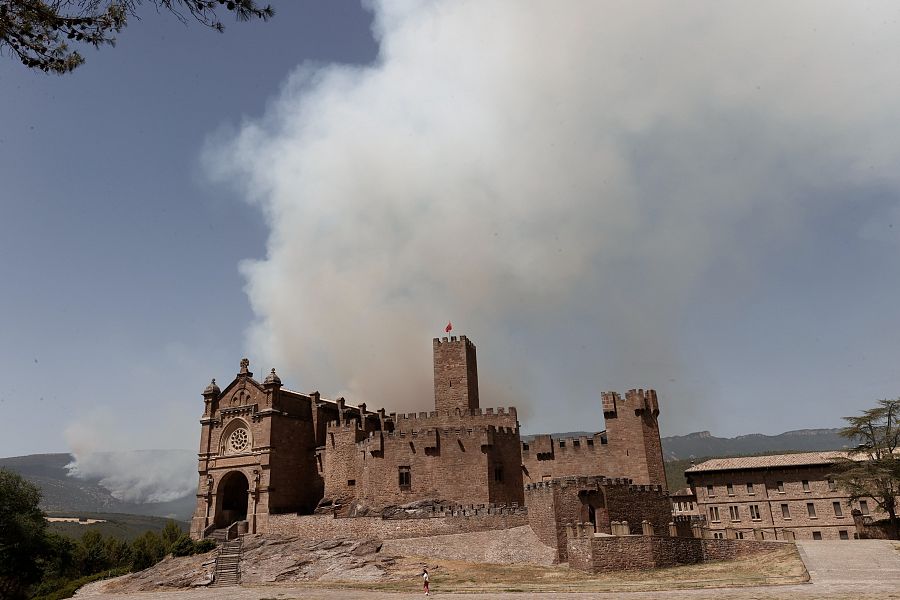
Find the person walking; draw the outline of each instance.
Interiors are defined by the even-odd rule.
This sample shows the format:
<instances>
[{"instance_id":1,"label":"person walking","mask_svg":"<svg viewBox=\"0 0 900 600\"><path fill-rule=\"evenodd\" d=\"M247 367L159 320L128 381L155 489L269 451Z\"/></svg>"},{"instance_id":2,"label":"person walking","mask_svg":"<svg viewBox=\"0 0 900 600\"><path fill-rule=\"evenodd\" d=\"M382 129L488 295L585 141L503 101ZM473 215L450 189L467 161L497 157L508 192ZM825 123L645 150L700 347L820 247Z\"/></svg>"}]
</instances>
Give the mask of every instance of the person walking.
<instances>
[{"instance_id":1,"label":"person walking","mask_svg":"<svg viewBox=\"0 0 900 600\"><path fill-rule=\"evenodd\" d=\"M422 578L423 578L424 588L425 595L428 596L429 594L429 575L426 568L423 567Z\"/></svg>"}]
</instances>

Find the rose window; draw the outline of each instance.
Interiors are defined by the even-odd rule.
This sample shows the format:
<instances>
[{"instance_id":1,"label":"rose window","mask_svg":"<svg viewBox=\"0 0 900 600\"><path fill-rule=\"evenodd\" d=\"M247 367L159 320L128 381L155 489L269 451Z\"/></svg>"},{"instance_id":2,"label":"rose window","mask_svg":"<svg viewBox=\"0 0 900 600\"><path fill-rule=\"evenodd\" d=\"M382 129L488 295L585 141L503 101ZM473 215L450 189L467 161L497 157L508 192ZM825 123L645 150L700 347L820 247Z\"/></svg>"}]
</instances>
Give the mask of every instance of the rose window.
<instances>
[{"instance_id":1,"label":"rose window","mask_svg":"<svg viewBox=\"0 0 900 600\"><path fill-rule=\"evenodd\" d=\"M239 428L234 430L228 438L227 449L230 453L239 453L248 449L250 444L250 438L247 429L243 428Z\"/></svg>"}]
</instances>

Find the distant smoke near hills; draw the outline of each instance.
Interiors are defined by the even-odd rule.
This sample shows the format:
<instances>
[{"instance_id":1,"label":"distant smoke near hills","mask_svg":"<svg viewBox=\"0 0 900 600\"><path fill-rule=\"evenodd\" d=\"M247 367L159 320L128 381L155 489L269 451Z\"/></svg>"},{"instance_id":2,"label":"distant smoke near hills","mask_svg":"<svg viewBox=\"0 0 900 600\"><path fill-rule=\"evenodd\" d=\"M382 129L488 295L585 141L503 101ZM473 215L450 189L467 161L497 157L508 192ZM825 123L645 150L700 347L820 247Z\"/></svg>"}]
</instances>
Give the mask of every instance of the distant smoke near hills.
<instances>
[{"instance_id":1,"label":"distant smoke near hills","mask_svg":"<svg viewBox=\"0 0 900 600\"><path fill-rule=\"evenodd\" d=\"M96 453L76 460L71 454L42 454L0 459L0 466L14 470L41 487L44 496L42 506L46 512L68 514L109 512L170 517L189 521L195 504L196 468L196 453L186 450L146 450L120 453ZM715 437L707 431L662 438L663 453L667 462L694 458L777 452L842 449L847 441L838 435L838 429L807 429L787 432L777 435L750 434L729 438ZM584 436L587 432L552 433L556 437Z\"/></svg>"},{"instance_id":2,"label":"distant smoke near hills","mask_svg":"<svg viewBox=\"0 0 900 600\"><path fill-rule=\"evenodd\" d=\"M147 451L100 454L101 458L84 463L77 469L73 468L74 456L66 453L29 455L20 457L0 458L0 466L17 472L40 487L43 493L42 508L49 513L77 514L82 513L121 513L158 516L189 520L195 504L194 492L196 483L196 454L186 450ZM124 477L123 468L124 464L131 464L135 470L131 477ZM104 465L112 467L106 472L101 469ZM134 490L128 490L127 485L134 485ZM188 479L191 483L188 488L184 484Z\"/></svg>"}]
</instances>

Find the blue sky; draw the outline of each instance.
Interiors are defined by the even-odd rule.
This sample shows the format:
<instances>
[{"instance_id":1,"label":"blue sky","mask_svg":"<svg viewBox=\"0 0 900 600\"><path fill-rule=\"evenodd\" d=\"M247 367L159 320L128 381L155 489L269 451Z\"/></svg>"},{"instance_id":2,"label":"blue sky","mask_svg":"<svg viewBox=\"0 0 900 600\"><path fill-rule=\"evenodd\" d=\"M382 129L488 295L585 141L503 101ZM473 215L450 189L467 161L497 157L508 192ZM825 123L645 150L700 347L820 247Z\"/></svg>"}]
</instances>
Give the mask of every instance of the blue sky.
<instances>
[{"instance_id":1,"label":"blue sky","mask_svg":"<svg viewBox=\"0 0 900 600\"><path fill-rule=\"evenodd\" d=\"M539 4L417 3L273 2L278 14L270 23L230 24L224 36L150 12L123 32L116 47L86 52L87 63L65 78L29 72L12 60L0 60L0 366L4 420L0 455L107 448L195 447L202 391L211 376L227 383L246 354L258 376L274 365L289 387L403 411L429 409L430 340L449 319L478 344L483 405L518 405L527 432L602 428L598 392L652 386L660 391L664 435L709 429L720 435L832 426L879 398L899 396L900 190L896 68L900 51L896 9L888 2L861 10L799 3L791 12L763 2L751 8L702 4L677 12L652 2L634 9L586 2L563 16Z\"/></svg>"}]
</instances>

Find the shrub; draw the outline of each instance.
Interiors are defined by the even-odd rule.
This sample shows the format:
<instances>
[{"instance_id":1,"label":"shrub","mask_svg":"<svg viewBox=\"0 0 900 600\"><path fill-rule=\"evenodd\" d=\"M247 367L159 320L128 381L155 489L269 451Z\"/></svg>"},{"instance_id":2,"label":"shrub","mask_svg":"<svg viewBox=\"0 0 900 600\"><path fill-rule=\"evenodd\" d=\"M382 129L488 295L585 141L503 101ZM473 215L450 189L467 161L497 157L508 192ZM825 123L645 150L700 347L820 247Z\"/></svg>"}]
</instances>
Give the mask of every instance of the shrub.
<instances>
[{"instance_id":1,"label":"shrub","mask_svg":"<svg viewBox=\"0 0 900 600\"><path fill-rule=\"evenodd\" d=\"M195 553L195 545L188 535L181 535L178 539L173 542L171 546L171 553L175 556L188 556Z\"/></svg>"}]
</instances>

